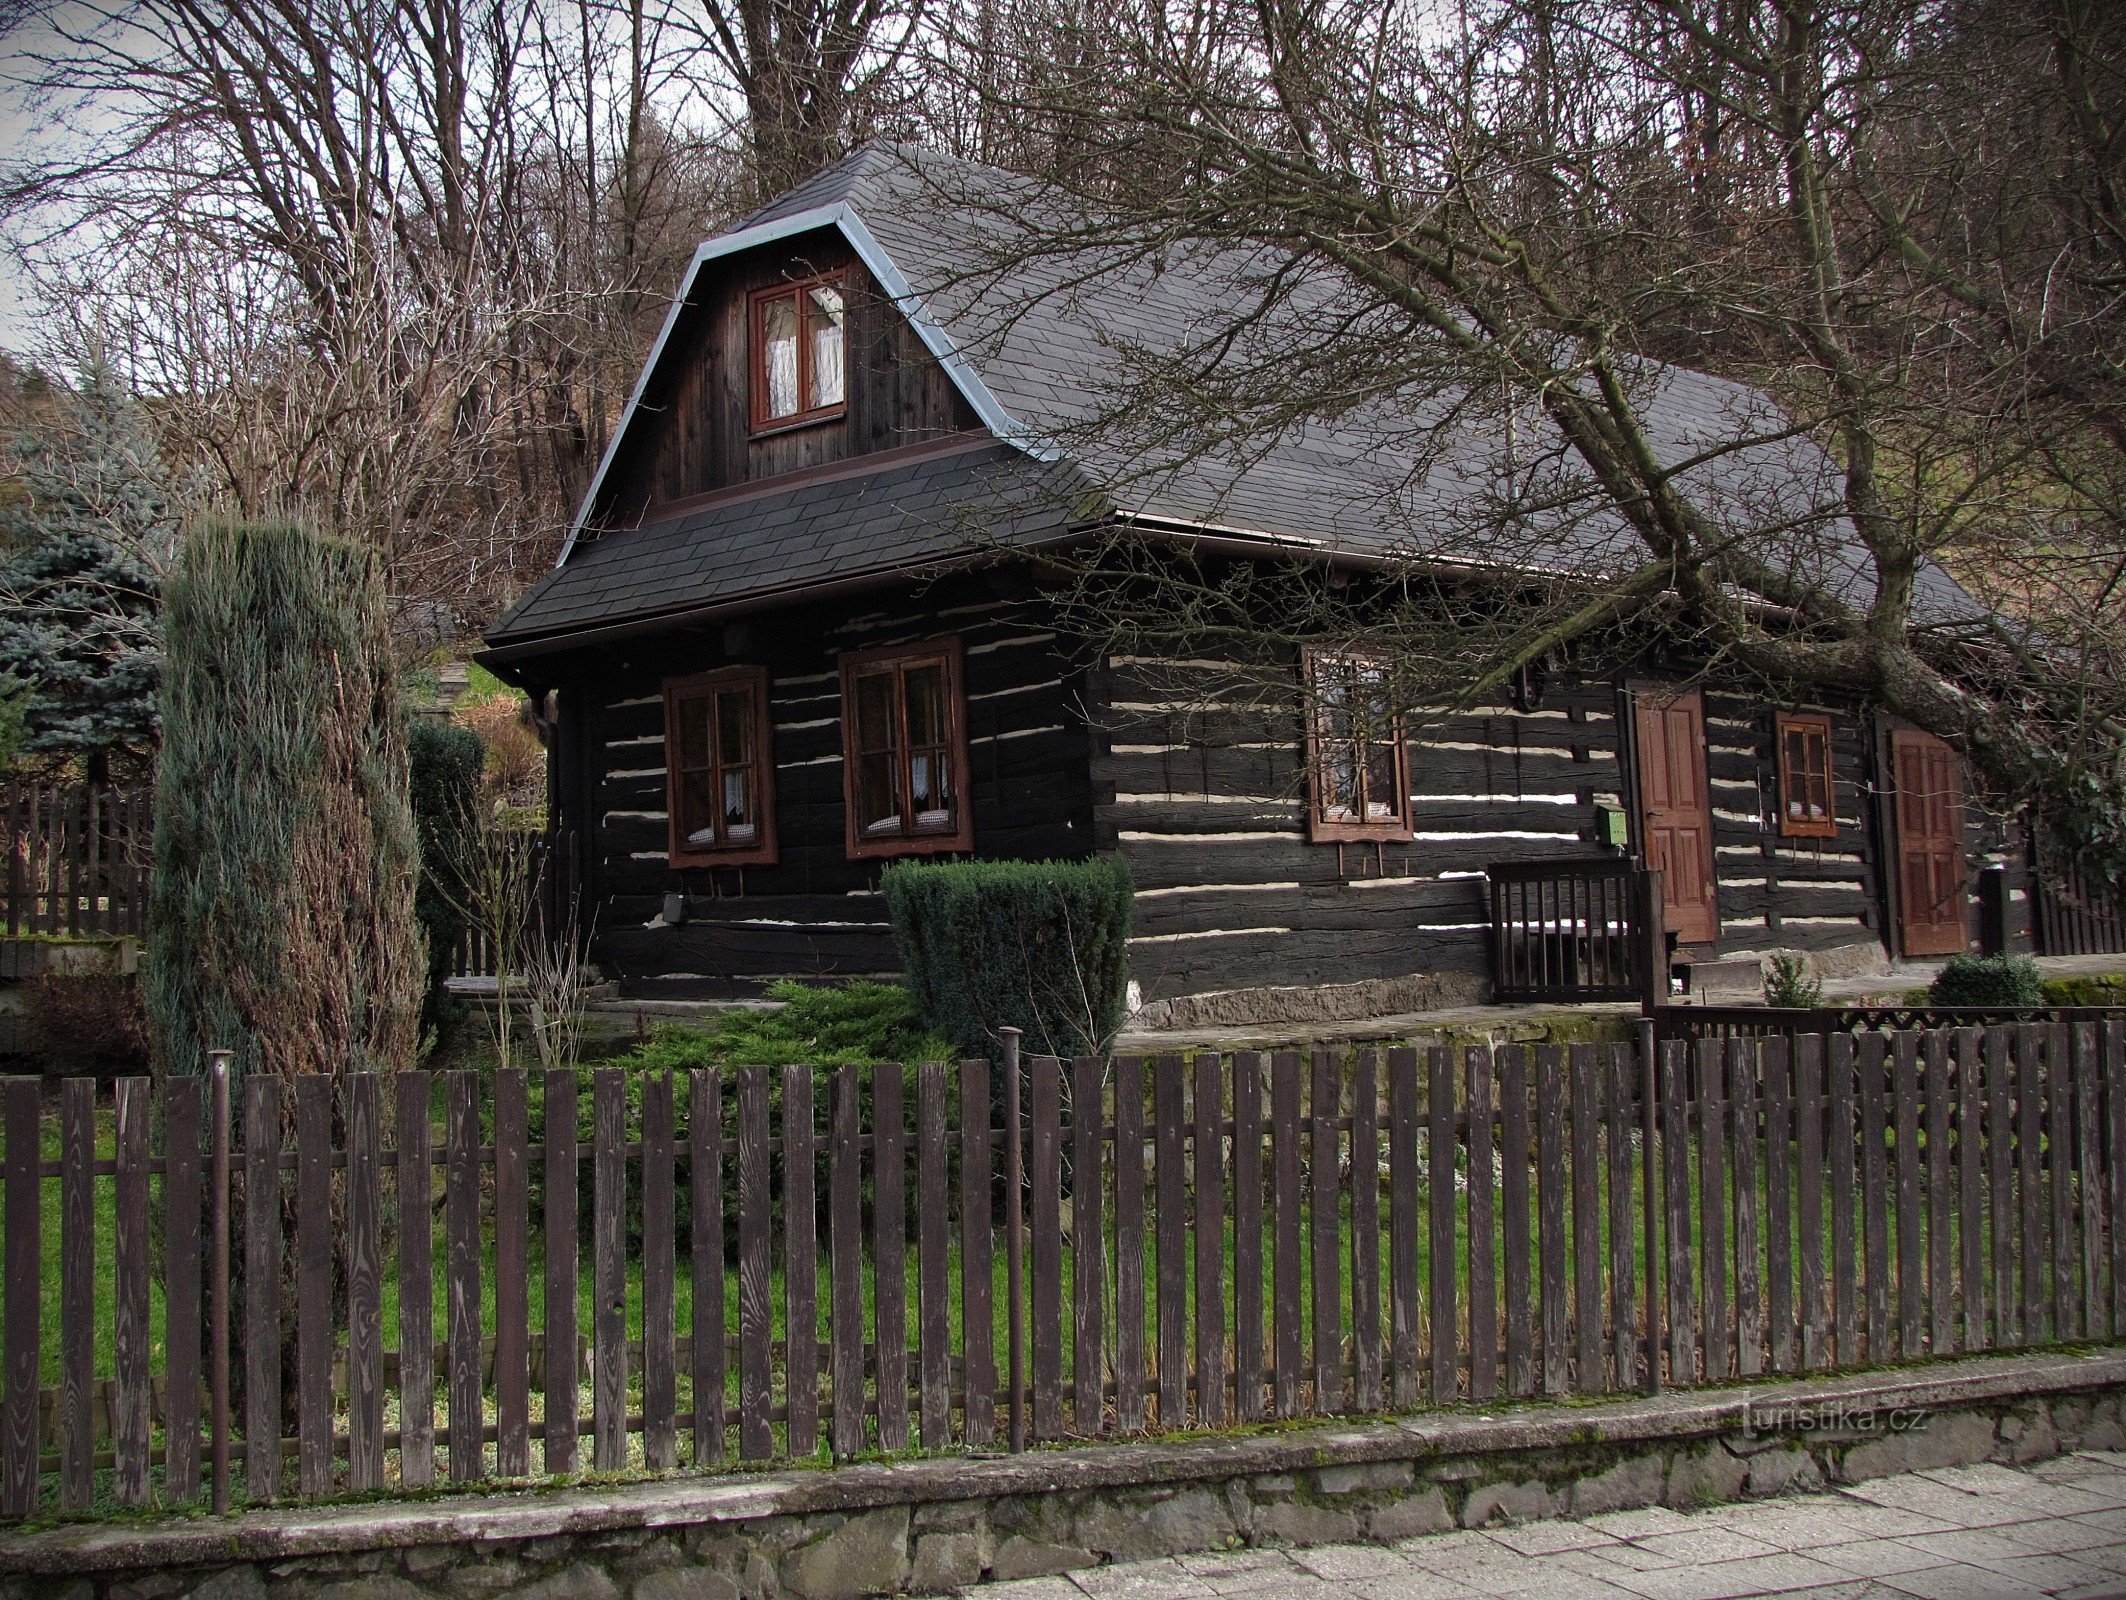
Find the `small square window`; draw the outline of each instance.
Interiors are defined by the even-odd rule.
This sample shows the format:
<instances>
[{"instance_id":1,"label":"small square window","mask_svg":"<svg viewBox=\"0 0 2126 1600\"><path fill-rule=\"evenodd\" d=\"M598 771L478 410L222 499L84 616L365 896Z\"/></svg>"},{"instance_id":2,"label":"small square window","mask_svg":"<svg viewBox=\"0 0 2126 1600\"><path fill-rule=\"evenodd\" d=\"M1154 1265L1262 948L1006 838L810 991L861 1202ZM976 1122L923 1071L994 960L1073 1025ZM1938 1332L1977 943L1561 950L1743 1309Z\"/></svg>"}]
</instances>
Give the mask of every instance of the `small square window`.
<instances>
[{"instance_id":1,"label":"small square window","mask_svg":"<svg viewBox=\"0 0 2126 1600\"><path fill-rule=\"evenodd\" d=\"M848 854L855 857L970 850L972 844L961 652L957 640L922 647L845 655L841 664Z\"/></svg>"},{"instance_id":2,"label":"small square window","mask_svg":"<svg viewBox=\"0 0 2126 1600\"><path fill-rule=\"evenodd\" d=\"M1373 656L1311 651L1307 657L1309 805L1310 836L1317 841L1409 838L1410 825L1407 765L1402 718L1393 705L1388 664Z\"/></svg>"},{"instance_id":3,"label":"small square window","mask_svg":"<svg viewBox=\"0 0 2126 1600\"><path fill-rule=\"evenodd\" d=\"M755 292L751 304L751 360L752 422L756 432L836 417L844 409L846 392L846 289L839 273Z\"/></svg>"},{"instance_id":4,"label":"small square window","mask_svg":"<svg viewBox=\"0 0 2126 1600\"><path fill-rule=\"evenodd\" d=\"M665 685L669 855L673 866L771 864L777 859L773 811L773 771L765 669L741 667Z\"/></svg>"},{"instance_id":5,"label":"small square window","mask_svg":"<svg viewBox=\"0 0 2126 1600\"><path fill-rule=\"evenodd\" d=\"M1828 838L1837 836L1836 800L1829 717L1818 713L1781 713L1776 717L1779 775L1778 830L1782 836Z\"/></svg>"}]
</instances>

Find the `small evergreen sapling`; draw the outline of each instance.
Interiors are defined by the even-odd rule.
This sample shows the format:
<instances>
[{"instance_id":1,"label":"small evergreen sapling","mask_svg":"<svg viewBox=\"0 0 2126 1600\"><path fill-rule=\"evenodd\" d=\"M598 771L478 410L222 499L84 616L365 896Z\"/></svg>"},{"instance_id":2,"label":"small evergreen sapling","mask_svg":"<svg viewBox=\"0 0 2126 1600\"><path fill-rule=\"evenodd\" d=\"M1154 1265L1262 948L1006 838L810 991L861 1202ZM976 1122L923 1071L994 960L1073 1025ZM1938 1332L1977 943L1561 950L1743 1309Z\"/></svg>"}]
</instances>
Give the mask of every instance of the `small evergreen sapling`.
<instances>
[{"instance_id":1,"label":"small evergreen sapling","mask_svg":"<svg viewBox=\"0 0 2126 1600\"><path fill-rule=\"evenodd\" d=\"M1764 981L1767 1005L1776 1008L1814 1008L1822 1003L1823 982L1812 973L1807 958L1797 953L1786 952L1772 956L1767 964Z\"/></svg>"},{"instance_id":2,"label":"small evergreen sapling","mask_svg":"<svg viewBox=\"0 0 2126 1600\"><path fill-rule=\"evenodd\" d=\"M421 1022L423 1036L437 1035L453 1013L446 985L453 954L468 925L461 909L472 832L478 825L484 750L478 737L466 729L435 718L414 718L409 735L410 800L420 850L421 876L414 907L427 942L427 976Z\"/></svg>"}]
</instances>

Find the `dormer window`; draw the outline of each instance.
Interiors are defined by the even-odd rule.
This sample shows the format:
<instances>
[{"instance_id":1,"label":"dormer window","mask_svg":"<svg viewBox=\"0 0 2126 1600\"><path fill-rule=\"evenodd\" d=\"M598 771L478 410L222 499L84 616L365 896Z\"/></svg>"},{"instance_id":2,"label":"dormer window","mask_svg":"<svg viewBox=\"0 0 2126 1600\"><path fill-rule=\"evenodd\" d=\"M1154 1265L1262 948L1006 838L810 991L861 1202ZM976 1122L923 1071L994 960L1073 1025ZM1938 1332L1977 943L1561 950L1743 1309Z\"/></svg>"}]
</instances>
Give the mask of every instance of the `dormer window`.
<instances>
[{"instance_id":1,"label":"dormer window","mask_svg":"<svg viewBox=\"0 0 2126 1600\"><path fill-rule=\"evenodd\" d=\"M751 303L753 425L757 432L840 416L845 403L845 286L841 274L832 274L756 292Z\"/></svg>"}]
</instances>

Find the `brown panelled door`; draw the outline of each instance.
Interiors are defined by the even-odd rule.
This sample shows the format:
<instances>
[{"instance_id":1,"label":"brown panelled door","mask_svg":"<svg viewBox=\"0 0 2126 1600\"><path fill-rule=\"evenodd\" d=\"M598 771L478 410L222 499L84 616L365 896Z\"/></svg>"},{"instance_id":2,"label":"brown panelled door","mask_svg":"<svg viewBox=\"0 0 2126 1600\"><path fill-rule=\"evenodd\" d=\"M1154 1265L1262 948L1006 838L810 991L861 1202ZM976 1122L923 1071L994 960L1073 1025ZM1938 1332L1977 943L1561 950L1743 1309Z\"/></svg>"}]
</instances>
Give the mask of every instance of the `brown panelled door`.
<instances>
[{"instance_id":1,"label":"brown panelled door","mask_svg":"<svg viewBox=\"0 0 2126 1600\"><path fill-rule=\"evenodd\" d=\"M1709 944L1719 933L1711 814L1707 781L1703 697L1696 690L1671 693L1655 690L1634 695L1639 790L1646 866L1662 872L1667 926L1683 944Z\"/></svg>"},{"instance_id":2,"label":"brown panelled door","mask_svg":"<svg viewBox=\"0 0 2126 1600\"><path fill-rule=\"evenodd\" d=\"M1894 729L1890 735L1895 793L1898 910L1902 953L1908 956L1937 956L1963 952L1968 940L1966 921L1968 895L1963 848L1963 821L1957 758L1950 747L1932 735L1913 729Z\"/></svg>"}]
</instances>

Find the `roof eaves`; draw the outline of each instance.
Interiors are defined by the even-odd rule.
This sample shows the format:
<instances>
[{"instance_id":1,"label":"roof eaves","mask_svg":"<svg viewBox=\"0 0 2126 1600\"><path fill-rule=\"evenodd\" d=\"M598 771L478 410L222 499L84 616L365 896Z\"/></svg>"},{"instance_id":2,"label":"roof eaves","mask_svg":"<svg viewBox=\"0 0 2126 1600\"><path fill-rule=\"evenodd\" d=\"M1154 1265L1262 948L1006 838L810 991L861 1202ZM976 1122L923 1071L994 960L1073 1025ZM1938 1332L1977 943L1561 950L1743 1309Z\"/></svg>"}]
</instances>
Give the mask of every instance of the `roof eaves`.
<instances>
[{"instance_id":1,"label":"roof eaves","mask_svg":"<svg viewBox=\"0 0 2126 1600\"><path fill-rule=\"evenodd\" d=\"M800 598L812 599L874 587L900 579L916 579L997 558L999 551L950 551L912 562L889 560L827 576L806 578L709 600L698 600L617 617L604 614L546 625L515 637L491 631L486 648L475 653L475 659L488 665L526 659L555 650L665 629L684 622L733 616ZM1069 525L1050 536L1028 541L1007 554L1022 557L1084 536L1090 524Z\"/></svg>"}]
</instances>

